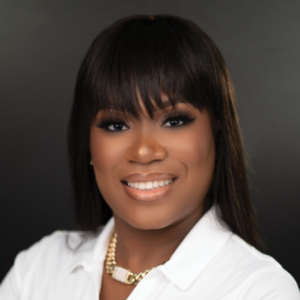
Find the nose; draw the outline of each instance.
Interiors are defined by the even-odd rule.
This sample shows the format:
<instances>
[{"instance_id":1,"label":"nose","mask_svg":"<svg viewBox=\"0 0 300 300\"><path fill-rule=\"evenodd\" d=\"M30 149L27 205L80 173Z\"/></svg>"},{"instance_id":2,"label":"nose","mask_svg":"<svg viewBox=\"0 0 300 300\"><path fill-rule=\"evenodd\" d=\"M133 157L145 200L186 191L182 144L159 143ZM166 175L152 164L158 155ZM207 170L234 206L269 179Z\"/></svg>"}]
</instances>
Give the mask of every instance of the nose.
<instances>
[{"instance_id":1,"label":"nose","mask_svg":"<svg viewBox=\"0 0 300 300\"><path fill-rule=\"evenodd\" d=\"M132 144L127 150L125 155L125 159L130 162L135 162L139 163L146 164L156 161L164 160L167 156L166 149L149 133L142 133L140 132L137 136Z\"/></svg>"}]
</instances>

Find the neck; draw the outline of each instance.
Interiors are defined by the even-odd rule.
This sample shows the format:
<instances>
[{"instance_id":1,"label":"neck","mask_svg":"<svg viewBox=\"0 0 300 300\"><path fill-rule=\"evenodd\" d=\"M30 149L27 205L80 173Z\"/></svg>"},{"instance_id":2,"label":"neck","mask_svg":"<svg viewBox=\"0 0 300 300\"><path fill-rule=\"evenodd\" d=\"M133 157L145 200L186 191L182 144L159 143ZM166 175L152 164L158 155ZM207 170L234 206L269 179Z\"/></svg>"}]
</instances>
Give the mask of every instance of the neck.
<instances>
[{"instance_id":1,"label":"neck","mask_svg":"<svg viewBox=\"0 0 300 300\"><path fill-rule=\"evenodd\" d=\"M133 227L117 215L114 213L116 231L118 235L117 239L116 256L116 261L118 266L128 269L136 273L149 269L165 262L169 259L185 237L202 216L203 210L201 206L199 209L195 211L190 215L183 219L165 228L154 230L143 230Z\"/></svg>"}]
</instances>

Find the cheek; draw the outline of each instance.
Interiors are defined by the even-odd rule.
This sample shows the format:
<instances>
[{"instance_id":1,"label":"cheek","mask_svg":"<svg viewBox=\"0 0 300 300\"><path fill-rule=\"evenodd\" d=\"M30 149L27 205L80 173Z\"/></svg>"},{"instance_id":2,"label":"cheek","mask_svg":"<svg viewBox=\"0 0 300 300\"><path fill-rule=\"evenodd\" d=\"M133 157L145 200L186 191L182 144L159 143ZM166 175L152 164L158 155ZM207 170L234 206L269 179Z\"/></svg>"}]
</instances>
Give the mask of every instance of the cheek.
<instances>
[{"instance_id":1,"label":"cheek","mask_svg":"<svg viewBox=\"0 0 300 300\"><path fill-rule=\"evenodd\" d=\"M188 163L196 170L201 171L201 169L208 171L206 168L210 169L212 166L212 164L215 160L215 147L214 140L213 136L206 131L200 131L190 137L190 144L192 145L189 149L187 146L186 152L190 153L189 154L187 159L187 163Z\"/></svg>"},{"instance_id":2,"label":"cheek","mask_svg":"<svg viewBox=\"0 0 300 300\"><path fill-rule=\"evenodd\" d=\"M101 173L112 172L114 169L122 159L122 149L121 145L120 140L109 137L104 134L100 134L97 128L91 128L90 144L90 148L91 154L93 158L93 162L95 171L97 173L101 171Z\"/></svg>"},{"instance_id":3,"label":"cheek","mask_svg":"<svg viewBox=\"0 0 300 300\"><path fill-rule=\"evenodd\" d=\"M190 139L190 143L194 146L189 149L186 149L188 156L186 162L190 170L190 174L188 174L188 180L192 185L196 187L195 190L204 197L208 191L212 181L215 165L215 143L214 138L210 124L207 119L207 122L203 122L196 132L191 133Z\"/></svg>"},{"instance_id":4,"label":"cheek","mask_svg":"<svg viewBox=\"0 0 300 300\"><path fill-rule=\"evenodd\" d=\"M94 172L97 184L100 191L104 198L105 199L111 199L111 194L116 192L116 178L118 178L118 168L121 164L124 158L124 153L125 141L120 140L120 138L115 138L110 136L105 133L100 133L98 128L91 128L90 145L90 149L93 160L93 164Z\"/></svg>"},{"instance_id":5,"label":"cheek","mask_svg":"<svg viewBox=\"0 0 300 300\"><path fill-rule=\"evenodd\" d=\"M165 144L171 157L176 160L183 164L186 169L187 175L191 172L201 172L206 173L207 169L214 168L215 154L215 147L214 138L210 128L206 128L202 126L198 126L193 129L195 130L186 131L182 134L173 139L165 139Z\"/></svg>"},{"instance_id":6,"label":"cheek","mask_svg":"<svg viewBox=\"0 0 300 300\"><path fill-rule=\"evenodd\" d=\"M188 189L192 189L193 191L192 196L196 198L200 196L200 198L204 200L211 185L215 167L215 145L213 136L205 132L202 134L198 134L199 137L195 136L193 149L189 149L189 154L187 162L186 162L189 167L190 172L188 173L187 182Z\"/></svg>"},{"instance_id":7,"label":"cheek","mask_svg":"<svg viewBox=\"0 0 300 300\"><path fill-rule=\"evenodd\" d=\"M188 199L190 205L186 206L183 202L177 206L183 211L187 209L191 209L203 202L211 185L215 167L215 145L214 138L210 124L209 119L205 119L189 129L192 130L186 130L179 136L178 134L176 139L169 139L166 142L169 152L171 158L181 165L183 170L182 187L178 194L179 198Z\"/></svg>"},{"instance_id":8,"label":"cheek","mask_svg":"<svg viewBox=\"0 0 300 300\"><path fill-rule=\"evenodd\" d=\"M181 144L182 144L181 149L178 149L178 153L181 155L182 159L191 170L197 169L204 166L209 163L214 156L214 142L212 138L208 134L201 132L191 132L187 134Z\"/></svg>"}]
</instances>

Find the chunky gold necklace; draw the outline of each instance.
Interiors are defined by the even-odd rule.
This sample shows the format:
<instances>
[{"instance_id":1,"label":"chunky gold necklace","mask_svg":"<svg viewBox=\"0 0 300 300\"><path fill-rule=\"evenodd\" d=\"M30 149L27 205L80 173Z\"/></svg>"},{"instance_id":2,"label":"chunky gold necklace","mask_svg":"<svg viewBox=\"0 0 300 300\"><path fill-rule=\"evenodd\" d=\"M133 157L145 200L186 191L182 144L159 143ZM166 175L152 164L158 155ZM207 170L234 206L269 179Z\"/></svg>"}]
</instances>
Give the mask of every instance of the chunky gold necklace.
<instances>
[{"instance_id":1,"label":"chunky gold necklace","mask_svg":"<svg viewBox=\"0 0 300 300\"><path fill-rule=\"evenodd\" d=\"M106 258L105 263L106 261L106 269L108 274L112 274L112 278L113 278L118 281L122 282L126 284L133 284L137 285L148 273L154 269L156 268L154 267L152 268L139 273L132 273L131 271L118 266L117 265L115 258L116 245L117 241L117 233L115 232L112 236L107 251Z\"/></svg>"}]
</instances>

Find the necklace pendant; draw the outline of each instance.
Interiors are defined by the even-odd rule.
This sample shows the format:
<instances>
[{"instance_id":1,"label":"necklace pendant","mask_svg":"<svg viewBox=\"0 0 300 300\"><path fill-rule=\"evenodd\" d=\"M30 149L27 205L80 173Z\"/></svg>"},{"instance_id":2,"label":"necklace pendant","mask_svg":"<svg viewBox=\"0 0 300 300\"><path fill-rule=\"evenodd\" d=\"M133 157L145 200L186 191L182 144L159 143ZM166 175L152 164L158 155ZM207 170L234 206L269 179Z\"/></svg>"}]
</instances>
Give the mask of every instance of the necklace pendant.
<instances>
[{"instance_id":1,"label":"necklace pendant","mask_svg":"<svg viewBox=\"0 0 300 300\"><path fill-rule=\"evenodd\" d=\"M112 279L113 278L116 280L126 284L133 284L135 281L135 277L134 279L133 273L128 270L118 266L115 266L114 271L112 275Z\"/></svg>"}]
</instances>

